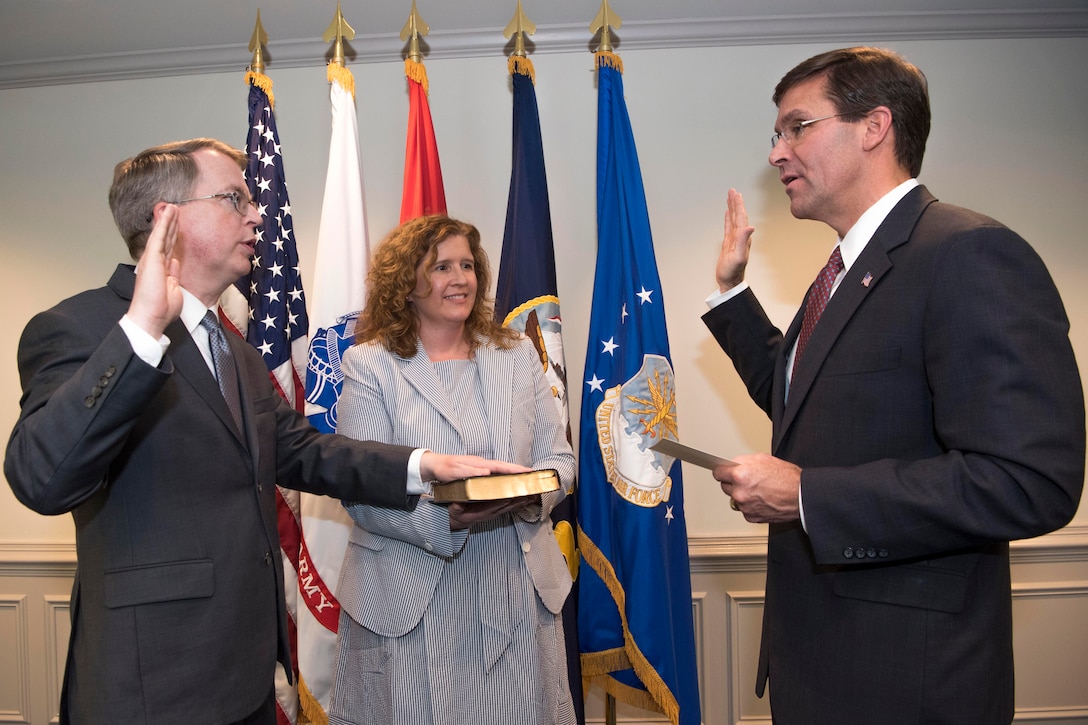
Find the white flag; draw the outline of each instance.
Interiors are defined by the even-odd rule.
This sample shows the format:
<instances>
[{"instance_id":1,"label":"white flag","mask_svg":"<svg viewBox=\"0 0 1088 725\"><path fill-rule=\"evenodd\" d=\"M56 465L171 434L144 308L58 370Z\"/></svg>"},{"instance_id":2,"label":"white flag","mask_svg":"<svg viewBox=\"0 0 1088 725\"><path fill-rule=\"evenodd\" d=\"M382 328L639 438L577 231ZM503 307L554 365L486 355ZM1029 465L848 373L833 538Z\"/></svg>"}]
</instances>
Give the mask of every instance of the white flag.
<instances>
[{"instance_id":1,"label":"white flag","mask_svg":"<svg viewBox=\"0 0 1088 725\"><path fill-rule=\"evenodd\" d=\"M341 388L340 353L351 344L357 313L362 309L365 297L365 278L369 263L369 247L365 221L353 79L349 70L330 63L332 127L327 174L309 312L311 345L306 378L307 415L320 430L335 431L335 402ZM301 550L299 555L297 636L300 677L300 707L313 722L326 722L336 662L336 631L340 608L334 596L352 522L338 500L329 497L301 494Z\"/></svg>"}]
</instances>

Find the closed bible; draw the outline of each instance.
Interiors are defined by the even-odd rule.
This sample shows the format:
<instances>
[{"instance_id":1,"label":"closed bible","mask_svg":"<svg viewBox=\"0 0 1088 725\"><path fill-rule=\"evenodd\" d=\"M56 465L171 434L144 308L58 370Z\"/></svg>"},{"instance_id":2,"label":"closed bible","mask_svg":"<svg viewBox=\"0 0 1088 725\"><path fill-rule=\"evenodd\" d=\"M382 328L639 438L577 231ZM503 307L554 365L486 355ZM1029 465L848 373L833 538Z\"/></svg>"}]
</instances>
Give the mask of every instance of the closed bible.
<instances>
[{"instance_id":1,"label":"closed bible","mask_svg":"<svg viewBox=\"0 0 1088 725\"><path fill-rule=\"evenodd\" d=\"M560 487L557 470L551 469L542 469L520 473L491 475L458 479L445 484L434 484L433 489L433 499L435 503L463 502L497 500L539 494L556 490Z\"/></svg>"}]
</instances>

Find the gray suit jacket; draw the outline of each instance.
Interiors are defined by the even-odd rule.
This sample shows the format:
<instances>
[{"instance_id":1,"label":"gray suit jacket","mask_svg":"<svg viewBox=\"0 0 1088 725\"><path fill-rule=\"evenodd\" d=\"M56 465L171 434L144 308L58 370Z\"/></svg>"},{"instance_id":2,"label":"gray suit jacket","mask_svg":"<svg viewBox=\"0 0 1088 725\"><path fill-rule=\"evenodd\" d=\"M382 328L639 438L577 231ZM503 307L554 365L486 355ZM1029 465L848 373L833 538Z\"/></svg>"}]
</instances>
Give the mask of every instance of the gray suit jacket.
<instances>
[{"instance_id":1,"label":"gray suit jacket","mask_svg":"<svg viewBox=\"0 0 1088 725\"><path fill-rule=\"evenodd\" d=\"M71 602L72 627L62 700L62 721L77 723L163 723L230 722L251 713L271 692L276 657L290 670L281 558L276 525L276 484L403 509L409 504L404 485L410 449L321 435L275 393L260 355L242 340L228 334L238 369L246 430L238 432L209 368L180 320L166 330L172 344L157 370L136 357L118 322L129 306L135 278L131 267L121 265L105 287L78 295L31 319L20 340L21 414L7 446L5 474L18 499L42 514L73 513L79 566Z\"/></svg>"},{"instance_id":2,"label":"gray suit jacket","mask_svg":"<svg viewBox=\"0 0 1088 725\"><path fill-rule=\"evenodd\" d=\"M989 218L939 202L921 186L900 200L841 282L809 342L785 399L786 357L800 330L801 311L783 336L768 319L750 290L705 314L704 321L733 362L754 399L773 419L772 454L799 465L807 534L798 522L770 526L766 603L757 690L769 679L775 723L812 725L1007 724L1013 715L1013 672L1008 541L1040 535L1067 524L1077 509L1084 478L1085 418L1082 388L1061 300L1041 260L1021 237Z\"/></svg>"},{"instance_id":3,"label":"gray suit jacket","mask_svg":"<svg viewBox=\"0 0 1088 725\"><path fill-rule=\"evenodd\" d=\"M537 594L550 612L559 613L573 583L551 527L548 515L574 482L574 458L558 418L558 412L535 350L527 340L511 351L482 346L475 354L491 433L492 457L536 468L554 468L559 472L562 489L544 495L541 510L513 516L523 556ZM425 613L446 564L465 545L467 531L451 532L445 508L424 502L408 513L355 504L348 500L348 510L355 522L343 567L338 597L343 611L370 630L386 637L399 637L414 627ZM444 453L464 453L459 421L423 347L407 361L375 344L353 346L343 358L345 381L338 407L338 431L351 436L428 448ZM495 642L495 651L500 653L506 644Z\"/></svg>"}]
</instances>

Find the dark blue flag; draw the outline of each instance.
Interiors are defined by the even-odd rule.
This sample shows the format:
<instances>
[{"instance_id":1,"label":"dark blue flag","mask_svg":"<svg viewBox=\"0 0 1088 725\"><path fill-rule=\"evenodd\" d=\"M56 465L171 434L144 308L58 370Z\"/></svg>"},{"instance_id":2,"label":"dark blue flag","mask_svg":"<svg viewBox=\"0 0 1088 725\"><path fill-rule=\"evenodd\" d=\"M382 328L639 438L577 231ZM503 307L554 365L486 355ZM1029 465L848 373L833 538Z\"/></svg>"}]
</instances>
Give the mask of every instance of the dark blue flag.
<instances>
[{"instance_id":1,"label":"dark blue flag","mask_svg":"<svg viewBox=\"0 0 1088 725\"><path fill-rule=\"evenodd\" d=\"M513 133L512 166L506 224L496 290L496 320L525 333L533 342L552 388L561 419L570 440L566 366L564 357L549 200L532 63L527 57L512 56L509 63L513 82ZM575 581L575 586L563 609L569 681L578 722L585 723L577 631L577 577L579 558L575 543L573 490L551 513L554 530Z\"/></svg>"},{"instance_id":2,"label":"dark blue flag","mask_svg":"<svg viewBox=\"0 0 1088 725\"><path fill-rule=\"evenodd\" d=\"M609 53L598 53L597 213L598 249L581 408L577 512L580 548L587 564L580 573L578 617L583 676L622 702L666 714L674 725L700 724L700 708L693 629L691 587L680 462L649 449L658 439L677 439L675 390L660 280L657 269L644 190L633 135L624 98L619 58Z\"/></svg>"}]
</instances>

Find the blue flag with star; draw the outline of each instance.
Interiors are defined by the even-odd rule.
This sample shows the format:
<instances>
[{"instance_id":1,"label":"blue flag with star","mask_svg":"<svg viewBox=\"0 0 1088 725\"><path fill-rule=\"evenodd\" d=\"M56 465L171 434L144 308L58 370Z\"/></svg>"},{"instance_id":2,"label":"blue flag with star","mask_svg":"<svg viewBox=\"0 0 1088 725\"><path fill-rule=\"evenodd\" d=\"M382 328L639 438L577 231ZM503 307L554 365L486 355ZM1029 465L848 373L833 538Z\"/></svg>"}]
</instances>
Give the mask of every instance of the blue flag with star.
<instances>
[{"instance_id":1,"label":"blue flag with star","mask_svg":"<svg viewBox=\"0 0 1088 725\"><path fill-rule=\"evenodd\" d=\"M680 462L649 449L660 438L678 439L675 389L660 280L657 269L642 178L624 96L619 58L611 53L598 53L597 217L598 249L582 395L577 499L578 541L585 563L580 572L578 622L583 677L624 703L665 714L674 725L697 725L701 722L692 615L692 598Z\"/></svg>"}]
</instances>

